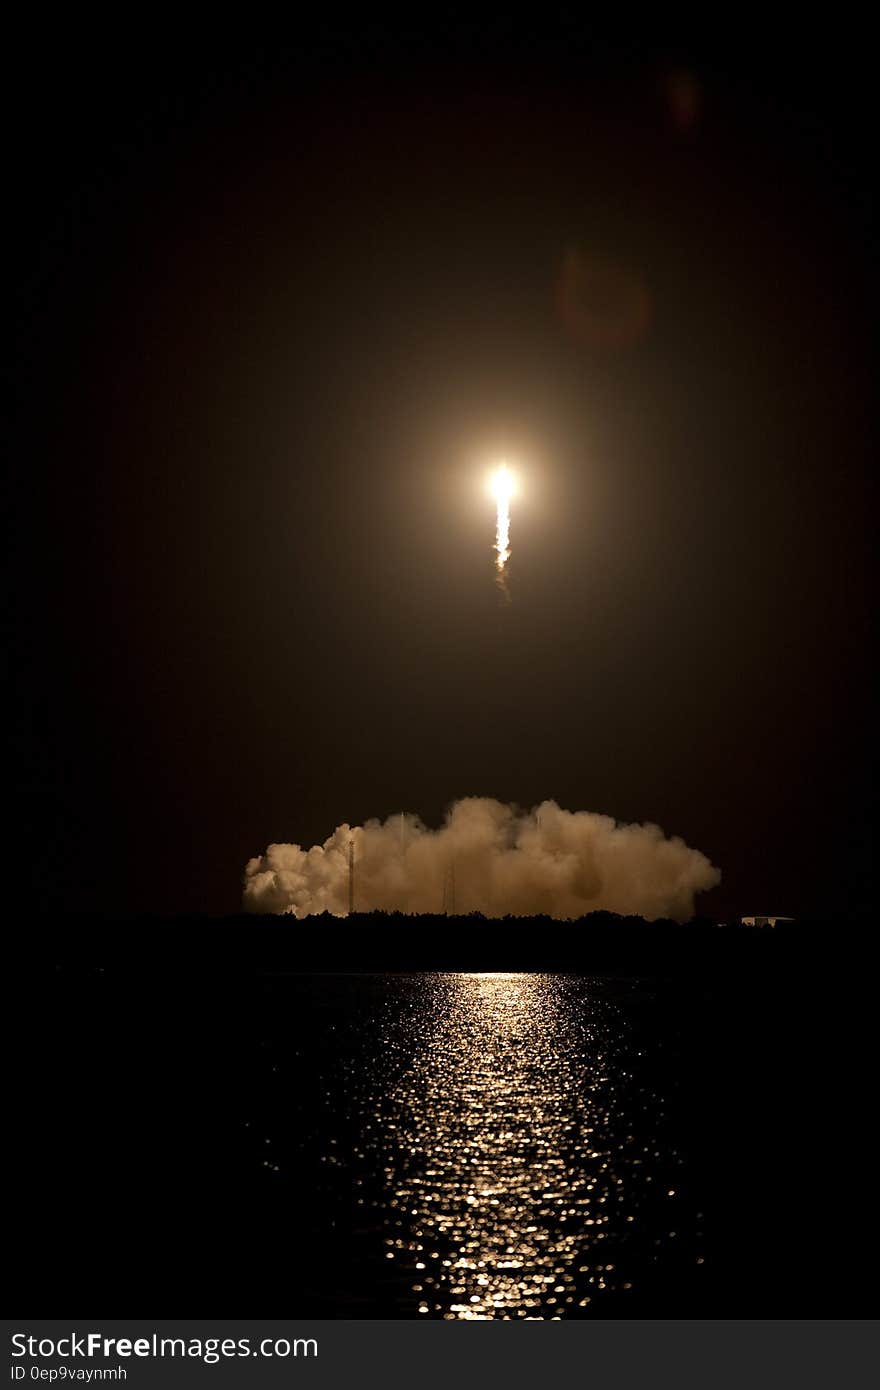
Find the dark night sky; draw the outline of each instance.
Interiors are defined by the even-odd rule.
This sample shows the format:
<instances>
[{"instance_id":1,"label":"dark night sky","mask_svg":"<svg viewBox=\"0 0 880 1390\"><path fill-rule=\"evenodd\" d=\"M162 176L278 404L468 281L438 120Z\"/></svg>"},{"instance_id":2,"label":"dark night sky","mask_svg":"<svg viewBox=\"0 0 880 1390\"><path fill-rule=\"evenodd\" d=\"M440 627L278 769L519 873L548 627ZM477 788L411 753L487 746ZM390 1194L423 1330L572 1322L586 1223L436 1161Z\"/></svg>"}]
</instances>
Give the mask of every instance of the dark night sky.
<instances>
[{"instance_id":1,"label":"dark night sky","mask_svg":"<svg viewBox=\"0 0 880 1390\"><path fill-rule=\"evenodd\" d=\"M338 823L408 808L436 824L449 800L471 793L656 821L707 854L725 874L704 910L804 912L868 907L869 572L871 465L868 358L871 150L868 75L856 39L801 35L794 47L745 35L624 49L601 45L572 17L538 37L498 25L377 34L345 29L282 39L73 33L19 38L12 91L17 294L12 500L14 739L25 777L11 874L26 905L82 911L235 911L244 861L274 840L322 841ZM615 349L574 328L560 306L561 270L575 247L584 265L615 263L617 278L601 280L597 312L617 322L622 281L647 295L651 322ZM479 486L499 451L519 462L526 489L513 515L512 605L503 610L491 577L492 511Z\"/></svg>"}]
</instances>

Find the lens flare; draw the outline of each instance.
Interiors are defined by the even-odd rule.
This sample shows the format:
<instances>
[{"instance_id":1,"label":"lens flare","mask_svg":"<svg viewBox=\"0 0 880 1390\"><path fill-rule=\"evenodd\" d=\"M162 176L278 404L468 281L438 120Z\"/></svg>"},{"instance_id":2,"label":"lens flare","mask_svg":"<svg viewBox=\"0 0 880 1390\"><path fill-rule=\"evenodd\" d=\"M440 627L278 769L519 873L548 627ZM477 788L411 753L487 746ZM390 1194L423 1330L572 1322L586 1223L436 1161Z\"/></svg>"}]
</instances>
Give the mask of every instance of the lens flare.
<instances>
[{"instance_id":1,"label":"lens flare","mask_svg":"<svg viewBox=\"0 0 880 1390\"><path fill-rule=\"evenodd\" d=\"M515 492L515 483L512 473L506 464L502 464L494 473L490 481L490 490L496 502L496 567L498 574L498 581L503 590L507 594L505 569L510 555L510 501Z\"/></svg>"}]
</instances>

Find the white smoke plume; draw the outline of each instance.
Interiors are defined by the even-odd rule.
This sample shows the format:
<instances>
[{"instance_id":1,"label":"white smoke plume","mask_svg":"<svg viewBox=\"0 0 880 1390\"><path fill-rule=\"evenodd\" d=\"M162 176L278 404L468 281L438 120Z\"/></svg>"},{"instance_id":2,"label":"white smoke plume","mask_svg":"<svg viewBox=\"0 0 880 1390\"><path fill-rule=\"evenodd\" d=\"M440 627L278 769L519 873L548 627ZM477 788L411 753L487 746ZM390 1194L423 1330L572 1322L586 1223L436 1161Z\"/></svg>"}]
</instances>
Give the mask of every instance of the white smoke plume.
<instances>
[{"instance_id":1,"label":"white smoke plume","mask_svg":"<svg viewBox=\"0 0 880 1390\"><path fill-rule=\"evenodd\" d=\"M243 899L247 912L292 914L299 918L318 913L347 914L349 899L349 844L354 844L354 911L380 910L410 913L477 912L490 916L545 914L560 919L574 919L596 910L684 921L694 916L694 895L719 883L720 873L704 855L652 824L618 824L613 818L589 812L568 812L549 800L527 813L489 798L468 797L453 804L441 829L430 830L416 816L399 815L353 827L343 823L324 844L305 849L293 844L273 844L246 866Z\"/></svg>"}]
</instances>

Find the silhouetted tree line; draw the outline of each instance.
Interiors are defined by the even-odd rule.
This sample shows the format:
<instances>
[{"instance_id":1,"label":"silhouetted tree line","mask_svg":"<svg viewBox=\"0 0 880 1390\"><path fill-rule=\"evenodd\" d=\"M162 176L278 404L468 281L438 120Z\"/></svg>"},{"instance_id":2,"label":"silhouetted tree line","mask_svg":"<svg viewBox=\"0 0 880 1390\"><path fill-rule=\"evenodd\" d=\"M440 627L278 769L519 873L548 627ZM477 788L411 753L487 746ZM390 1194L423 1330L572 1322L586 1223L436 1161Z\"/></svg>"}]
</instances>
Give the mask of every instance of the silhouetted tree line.
<instances>
[{"instance_id":1,"label":"silhouetted tree line","mask_svg":"<svg viewBox=\"0 0 880 1390\"><path fill-rule=\"evenodd\" d=\"M424 970L473 971L542 971L658 975L731 969L760 970L799 961L814 963L833 952L836 958L858 955L868 942L864 927L855 921L800 921L769 928L723 927L702 918L683 924L597 912L576 921L561 921L545 916L487 919L478 914L451 916L373 912L340 918L325 913L299 920L289 915L265 916L97 919L77 916L47 923L11 949L37 968L87 970L118 966L152 972L188 968L226 973L244 969L370 972Z\"/></svg>"}]
</instances>

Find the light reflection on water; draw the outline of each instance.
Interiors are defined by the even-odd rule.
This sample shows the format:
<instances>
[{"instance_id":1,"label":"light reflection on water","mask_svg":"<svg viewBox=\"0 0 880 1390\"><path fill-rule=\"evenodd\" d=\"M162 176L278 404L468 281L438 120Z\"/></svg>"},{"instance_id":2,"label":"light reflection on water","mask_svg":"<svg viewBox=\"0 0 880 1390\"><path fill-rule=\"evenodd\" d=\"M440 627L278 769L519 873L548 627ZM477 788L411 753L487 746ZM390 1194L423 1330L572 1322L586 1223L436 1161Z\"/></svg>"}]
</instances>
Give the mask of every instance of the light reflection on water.
<instances>
[{"instance_id":1,"label":"light reflection on water","mask_svg":"<svg viewBox=\"0 0 880 1390\"><path fill-rule=\"evenodd\" d=\"M382 1190L367 1201L381 1214L387 1258L409 1275L413 1312L450 1319L579 1317L608 1291L629 1291L636 1270L679 1234L670 1215L677 1190L666 1186L678 1155L658 1149L653 1121L662 1115L662 1100L634 1087L619 1044L621 1021L592 995L587 981L551 975L467 974L429 977L411 1021L420 1038L414 1055L392 1087L367 1099L361 1160L367 1173L373 1164L382 1177ZM393 1048L398 1040L392 1029L385 1040Z\"/></svg>"}]
</instances>

